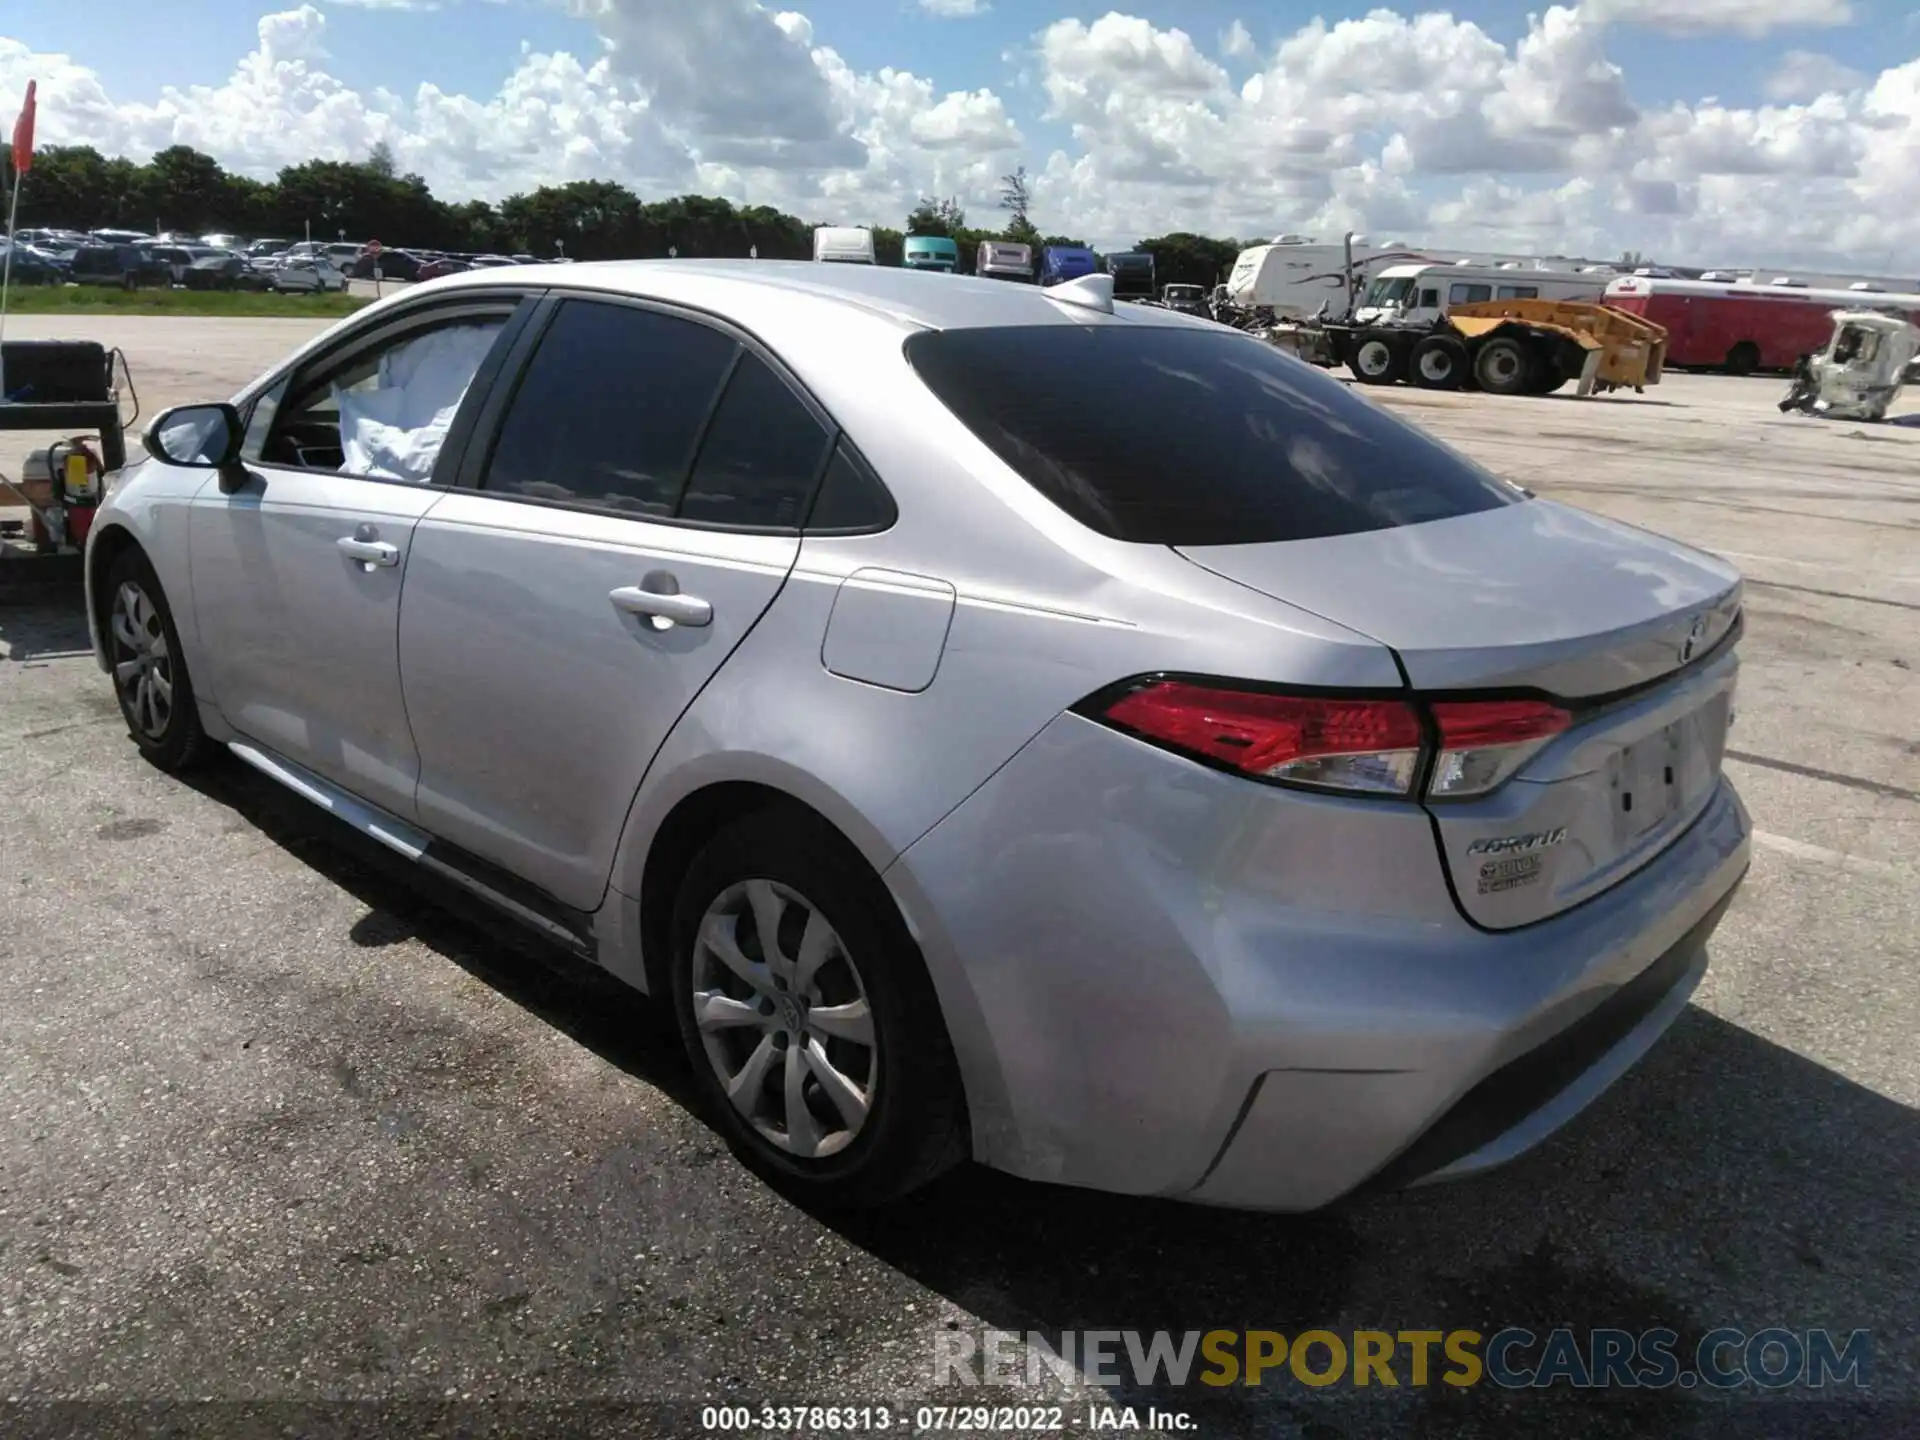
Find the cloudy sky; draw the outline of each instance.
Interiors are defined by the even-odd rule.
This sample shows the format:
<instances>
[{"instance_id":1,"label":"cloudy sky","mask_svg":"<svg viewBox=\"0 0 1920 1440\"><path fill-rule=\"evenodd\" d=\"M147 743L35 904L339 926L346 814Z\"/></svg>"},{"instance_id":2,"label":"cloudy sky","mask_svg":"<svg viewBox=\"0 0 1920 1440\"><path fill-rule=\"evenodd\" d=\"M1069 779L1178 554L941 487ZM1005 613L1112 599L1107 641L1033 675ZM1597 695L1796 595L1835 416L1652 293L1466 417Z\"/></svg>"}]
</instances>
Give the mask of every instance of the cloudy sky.
<instances>
[{"instance_id":1,"label":"cloudy sky","mask_svg":"<svg viewBox=\"0 0 1920 1440\"><path fill-rule=\"evenodd\" d=\"M1448 10L1205 0L1070 9L1067 0L802 0L804 11L740 0L321 0L274 10L254 0L6 0L0 7L0 115L11 117L29 76L40 80L42 143L82 142L137 157L183 142L257 176L310 157L360 158L382 140L447 198L500 197L545 181L614 177L650 198L691 191L780 206L817 221L899 224L916 195L957 195L978 221L993 211L996 176L1023 163L1035 179L1035 221L1109 245L1175 229L1257 236L1291 232L1607 255L1631 248L1684 264L1774 263L1920 273L1920 0L1590 0L1529 10L1517 0L1465 0Z\"/></svg>"}]
</instances>

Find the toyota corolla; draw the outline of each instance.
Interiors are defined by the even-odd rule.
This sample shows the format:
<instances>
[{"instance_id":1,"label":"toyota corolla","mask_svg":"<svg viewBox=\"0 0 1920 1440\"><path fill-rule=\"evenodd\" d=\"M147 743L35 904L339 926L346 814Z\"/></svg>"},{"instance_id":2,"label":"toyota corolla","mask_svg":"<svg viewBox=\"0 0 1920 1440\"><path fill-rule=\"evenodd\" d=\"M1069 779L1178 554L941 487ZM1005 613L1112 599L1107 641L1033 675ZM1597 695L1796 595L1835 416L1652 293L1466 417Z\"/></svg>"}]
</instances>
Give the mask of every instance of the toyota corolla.
<instances>
[{"instance_id":1,"label":"toyota corolla","mask_svg":"<svg viewBox=\"0 0 1920 1440\"><path fill-rule=\"evenodd\" d=\"M141 752L169 771L222 751L671 1006L714 1124L761 1174L823 1205L886 1202L967 1158L1035 1179L1236 1206L1289 1209L1492 1167L1535 1145L1631 1067L1684 1008L1749 858L1749 820L1722 770L1742 633L1740 576L1718 559L1510 485L1325 375L1248 335L1159 309L1113 303L1109 276L1044 289L870 267L687 261L515 267L424 283L346 319L232 398L159 416L92 528L86 564L96 646Z\"/></svg>"}]
</instances>

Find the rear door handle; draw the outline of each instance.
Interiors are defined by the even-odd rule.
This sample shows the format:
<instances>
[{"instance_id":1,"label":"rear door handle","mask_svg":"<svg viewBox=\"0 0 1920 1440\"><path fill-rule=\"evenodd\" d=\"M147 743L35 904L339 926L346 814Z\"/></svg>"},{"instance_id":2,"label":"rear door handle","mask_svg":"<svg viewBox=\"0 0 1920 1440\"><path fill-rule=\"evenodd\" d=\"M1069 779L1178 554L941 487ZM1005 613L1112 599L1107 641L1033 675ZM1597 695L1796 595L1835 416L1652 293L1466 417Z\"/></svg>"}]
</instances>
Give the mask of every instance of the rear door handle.
<instances>
[{"instance_id":1,"label":"rear door handle","mask_svg":"<svg viewBox=\"0 0 1920 1440\"><path fill-rule=\"evenodd\" d=\"M397 546L388 542L366 539L355 536L340 537L336 543L342 552L353 559L369 565L390 567L398 564L400 551Z\"/></svg>"},{"instance_id":2,"label":"rear door handle","mask_svg":"<svg viewBox=\"0 0 1920 1440\"><path fill-rule=\"evenodd\" d=\"M713 615L712 604L696 596L632 586L616 588L609 593L609 600L618 610L669 624L704 627L711 623Z\"/></svg>"}]
</instances>

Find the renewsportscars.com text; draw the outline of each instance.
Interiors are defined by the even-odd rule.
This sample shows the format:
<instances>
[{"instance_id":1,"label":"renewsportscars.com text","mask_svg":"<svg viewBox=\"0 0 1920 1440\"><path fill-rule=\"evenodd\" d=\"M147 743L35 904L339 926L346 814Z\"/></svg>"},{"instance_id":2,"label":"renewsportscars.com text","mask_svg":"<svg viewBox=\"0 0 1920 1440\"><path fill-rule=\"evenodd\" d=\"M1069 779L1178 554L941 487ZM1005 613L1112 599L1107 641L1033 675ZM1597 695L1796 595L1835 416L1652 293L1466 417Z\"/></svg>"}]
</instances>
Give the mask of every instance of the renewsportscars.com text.
<instances>
[{"instance_id":1,"label":"renewsportscars.com text","mask_svg":"<svg viewBox=\"0 0 1920 1440\"><path fill-rule=\"evenodd\" d=\"M1510 1326L1490 1333L1461 1329L1278 1332L1262 1330L1200 1332L1078 1331L1058 1335L998 1330L945 1332L935 1337L934 1384L1034 1386L1048 1379L1104 1385L1229 1387L1234 1386L1472 1387L1490 1384L1505 1388L1790 1388L1867 1390L1872 1340L1867 1330L1716 1329L1689 1341L1672 1329L1531 1329Z\"/></svg>"}]
</instances>

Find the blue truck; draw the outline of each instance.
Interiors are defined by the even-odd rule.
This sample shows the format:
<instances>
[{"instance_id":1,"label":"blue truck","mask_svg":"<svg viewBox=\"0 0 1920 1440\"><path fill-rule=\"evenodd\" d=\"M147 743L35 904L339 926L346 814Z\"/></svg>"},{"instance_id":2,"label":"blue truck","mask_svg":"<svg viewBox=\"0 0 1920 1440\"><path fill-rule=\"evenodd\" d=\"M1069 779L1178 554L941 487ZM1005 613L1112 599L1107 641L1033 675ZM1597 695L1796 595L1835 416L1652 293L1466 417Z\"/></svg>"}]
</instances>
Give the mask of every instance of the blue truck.
<instances>
[{"instance_id":1,"label":"blue truck","mask_svg":"<svg viewBox=\"0 0 1920 1440\"><path fill-rule=\"evenodd\" d=\"M1040 270L1040 283L1044 288L1097 273L1099 267L1097 258L1091 249L1075 246L1048 246L1043 249Z\"/></svg>"}]
</instances>

